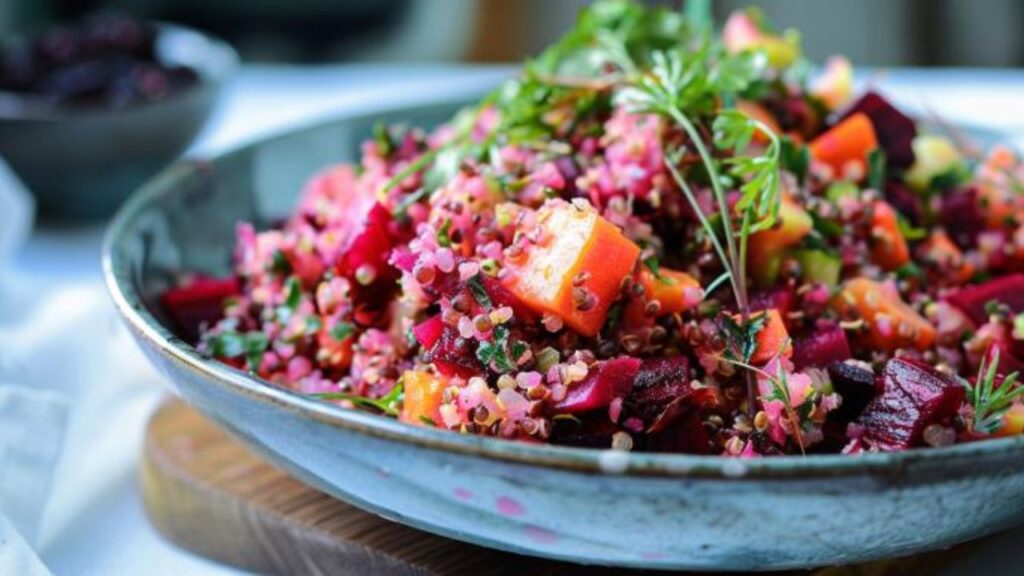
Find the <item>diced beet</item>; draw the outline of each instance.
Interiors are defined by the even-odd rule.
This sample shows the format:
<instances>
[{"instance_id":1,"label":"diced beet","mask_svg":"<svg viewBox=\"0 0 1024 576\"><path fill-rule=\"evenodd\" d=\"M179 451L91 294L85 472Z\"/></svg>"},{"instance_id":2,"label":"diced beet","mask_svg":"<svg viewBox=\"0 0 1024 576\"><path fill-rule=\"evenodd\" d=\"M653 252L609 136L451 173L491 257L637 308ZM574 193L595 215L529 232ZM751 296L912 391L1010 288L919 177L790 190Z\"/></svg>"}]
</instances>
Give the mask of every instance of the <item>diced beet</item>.
<instances>
[{"instance_id":1,"label":"diced beet","mask_svg":"<svg viewBox=\"0 0 1024 576\"><path fill-rule=\"evenodd\" d=\"M562 192L562 196L568 199L576 196L578 192L578 188L576 182L577 178L581 175L581 171L574 158L570 155L564 155L554 159L554 164L565 181L566 185Z\"/></svg>"},{"instance_id":2,"label":"diced beet","mask_svg":"<svg viewBox=\"0 0 1024 576\"><path fill-rule=\"evenodd\" d=\"M753 311L760 311L775 308L784 318L791 309L794 301L794 291L791 287L786 286L767 290L754 292L750 298L750 309Z\"/></svg>"},{"instance_id":3,"label":"diced beet","mask_svg":"<svg viewBox=\"0 0 1024 576\"><path fill-rule=\"evenodd\" d=\"M944 299L962 311L977 325L987 322L988 314L985 309L988 302L995 301L1009 306L1014 314L1024 312L1024 274L1018 273L996 278L981 284L963 287L949 295Z\"/></svg>"},{"instance_id":4,"label":"diced beet","mask_svg":"<svg viewBox=\"0 0 1024 576\"><path fill-rule=\"evenodd\" d=\"M215 322L222 316L224 301L228 298L239 294L241 289L240 281L235 277L225 278L215 278L201 275L195 277L186 285L168 290L160 298L161 304L170 319L176 334L184 340L193 343L198 342L201 325Z\"/></svg>"},{"instance_id":5,"label":"diced beet","mask_svg":"<svg viewBox=\"0 0 1024 576\"><path fill-rule=\"evenodd\" d=\"M883 392L869 403L860 417L859 422L864 428L864 439L881 450L901 450L920 445L924 428L928 425L950 419L956 414L965 398L965 387L951 376L939 372L926 364L901 358L895 358L888 361L882 376Z\"/></svg>"},{"instance_id":6,"label":"diced beet","mask_svg":"<svg viewBox=\"0 0 1024 576\"><path fill-rule=\"evenodd\" d=\"M409 273L413 272L418 256L406 247L402 247L392 251L390 259L391 264L400 270Z\"/></svg>"},{"instance_id":7,"label":"diced beet","mask_svg":"<svg viewBox=\"0 0 1024 576\"><path fill-rule=\"evenodd\" d=\"M710 453L710 447L708 434L703 424L699 410L691 409L673 419L671 424L646 435L645 448L651 452L699 454L704 455Z\"/></svg>"},{"instance_id":8,"label":"diced beet","mask_svg":"<svg viewBox=\"0 0 1024 576\"><path fill-rule=\"evenodd\" d=\"M669 358L654 358L644 360L634 379L631 393L625 398L624 405L629 413L640 418L649 426L673 401L690 393L690 381L689 362L683 355Z\"/></svg>"},{"instance_id":9,"label":"diced beet","mask_svg":"<svg viewBox=\"0 0 1024 576\"><path fill-rule=\"evenodd\" d=\"M885 185L884 194L887 201L902 215L907 218L910 223L914 225L921 225L924 217L924 207L920 196L912 191L904 184L897 180L889 180Z\"/></svg>"},{"instance_id":10,"label":"diced beet","mask_svg":"<svg viewBox=\"0 0 1024 576\"><path fill-rule=\"evenodd\" d=\"M904 169L910 167L914 161L914 154L912 144L917 132L916 123L896 108L886 99L874 91L869 91L845 111L842 120L858 112L866 114L873 124L880 147L886 152L887 165Z\"/></svg>"},{"instance_id":11,"label":"diced beet","mask_svg":"<svg viewBox=\"0 0 1024 576\"><path fill-rule=\"evenodd\" d=\"M392 219L390 213L381 203L375 203L366 215L361 227L352 234L338 264L339 271L342 275L354 279L360 268L364 266L371 269L377 280L395 280L397 270L388 263L393 243L387 229Z\"/></svg>"},{"instance_id":12,"label":"diced beet","mask_svg":"<svg viewBox=\"0 0 1024 576\"><path fill-rule=\"evenodd\" d=\"M556 444L589 448L610 448L613 435L620 430L618 426L609 419L606 412L597 412L588 414L578 414L575 419L554 419L550 439L552 443Z\"/></svg>"},{"instance_id":13,"label":"diced beet","mask_svg":"<svg viewBox=\"0 0 1024 576\"><path fill-rule=\"evenodd\" d=\"M807 367L826 367L833 363L845 360L852 356L846 333L842 328L835 324L831 324L819 327L811 333L794 339L792 360L797 370L801 370Z\"/></svg>"},{"instance_id":14,"label":"diced beet","mask_svg":"<svg viewBox=\"0 0 1024 576\"><path fill-rule=\"evenodd\" d=\"M513 310L515 317L525 322L529 322L536 319L536 313L513 293L503 286L497 278L482 274L482 284L492 303L495 307L508 306Z\"/></svg>"},{"instance_id":15,"label":"diced beet","mask_svg":"<svg viewBox=\"0 0 1024 576\"><path fill-rule=\"evenodd\" d=\"M641 360L634 358L616 358L598 363L582 381L574 384L570 387L565 398L553 406L558 412L573 413L608 407L615 398L624 398L631 392L634 379L641 365Z\"/></svg>"},{"instance_id":16,"label":"diced beet","mask_svg":"<svg viewBox=\"0 0 1024 576\"><path fill-rule=\"evenodd\" d=\"M441 337L444 328L444 324L441 315L438 314L423 321L413 327L412 331L415 338L424 350L430 350Z\"/></svg>"},{"instance_id":17,"label":"diced beet","mask_svg":"<svg viewBox=\"0 0 1024 576\"><path fill-rule=\"evenodd\" d=\"M942 197L939 207L939 220L953 241L960 247L964 249L975 247L978 235L985 227L985 222L978 205L976 188L958 189Z\"/></svg>"},{"instance_id":18,"label":"diced beet","mask_svg":"<svg viewBox=\"0 0 1024 576\"><path fill-rule=\"evenodd\" d=\"M882 381L876 378L872 371L843 362L834 362L828 366L828 373L834 390L842 399L840 407L828 413L829 420L840 422L850 422L858 418L868 404L880 391L878 386Z\"/></svg>"},{"instance_id":19,"label":"diced beet","mask_svg":"<svg viewBox=\"0 0 1024 576\"><path fill-rule=\"evenodd\" d=\"M483 368L476 356L473 342L462 337L454 327L444 325L439 339L427 354L426 359L434 364L438 371L445 376L452 376L469 377L483 372Z\"/></svg>"}]
</instances>

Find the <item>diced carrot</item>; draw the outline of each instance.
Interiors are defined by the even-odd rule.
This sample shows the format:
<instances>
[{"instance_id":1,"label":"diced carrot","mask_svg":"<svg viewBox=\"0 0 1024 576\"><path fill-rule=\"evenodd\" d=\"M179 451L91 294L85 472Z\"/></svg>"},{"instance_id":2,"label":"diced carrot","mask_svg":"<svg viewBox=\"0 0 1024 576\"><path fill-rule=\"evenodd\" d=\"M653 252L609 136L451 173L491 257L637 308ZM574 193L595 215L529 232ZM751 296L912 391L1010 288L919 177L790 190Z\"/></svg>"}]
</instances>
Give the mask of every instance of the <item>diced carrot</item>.
<instances>
[{"instance_id":1,"label":"diced carrot","mask_svg":"<svg viewBox=\"0 0 1024 576\"><path fill-rule=\"evenodd\" d=\"M984 215L987 229L1001 229L1012 223L1016 223L1020 221L1024 212L1024 197L1014 189L1014 182L1021 169L1020 160L1012 150L1004 146L996 146L989 153L978 172L977 196L979 210Z\"/></svg>"},{"instance_id":2,"label":"diced carrot","mask_svg":"<svg viewBox=\"0 0 1024 576\"><path fill-rule=\"evenodd\" d=\"M870 152L878 147L877 137L870 119L863 113L857 112L819 136L809 144L810 154L815 160L831 167L836 175L841 176L849 173L849 166L854 165L858 166L859 174L866 175L868 158Z\"/></svg>"},{"instance_id":3,"label":"diced carrot","mask_svg":"<svg viewBox=\"0 0 1024 576\"><path fill-rule=\"evenodd\" d=\"M1024 405L1020 404L1014 404L1003 414L1003 423L999 430L994 434L997 436L1004 436L1019 435L1024 433Z\"/></svg>"},{"instance_id":4,"label":"diced carrot","mask_svg":"<svg viewBox=\"0 0 1024 576\"><path fill-rule=\"evenodd\" d=\"M755 233L750 237L748 245L748 269L753 280L758 286L770 286L774 284L778 274L784 251L798 243L813 229L813 221L808 213L793 200L782 199L777 220L772 228Z\"/></svg>"},{"instance_id":5,"label":"diced carrot","mask_svg":"<svg viewBox=\"0 0 1024 576\"><path fill-rule=\"evenodd\" d=\"M402 379L404 390L403 406L399 417L402 421L413 424L422 425L428 419L436 423L442 422L440 413L443 391L447 382L441 377L425 371L411 370L404 372Z\"/></svg>"},{"instance_id":6,"label":"diced carrot","mask_svg":"<svg viewBox=\"0 0 1024 576\"><path fill-rule=\"evenodd\" d=\"M741 100L736 102L736 109L748 117L762 123L776 134L784 133L775 118L766 108L754 101ZM754 132L752 140L759 143L765 144L769 142L769 138L759 130Z\"/></svg>"},{"instance_id":7,"label":"diced carrot","mask_svg":"<svg viewBox=\"0 0 1024 576\"><path fill-rule=\"evenodd\" d=\"M844 319L853 321L863 319L867 329L859 335L863 342L872 347L888 351L912 347L921 350L928 350L935 342L936 330L929 322L903 301L895 290L881 283L863 277L852 279L846 282L834 301L834 306Z\"/></svg>"},{"instance_id":8,"label":"diced carrot","mask_svg":"<svg viewBox=\"0 0 1024 576\"><path fill-rule=\"evenodd\" d=\"M700 303L703 299L703 292L698 281L687 273L660 267L657 276L647 268L640 271L639 280L644 287L650 301L657 301L660 307L659 314L672 314L682 312Z\"/></svg>"},{"instance_id":9,"label":"diced carrot","mask_svg":"<svg viewBox=\"0 0 1024 576\"><path fill-rule=\"evenodd\" d=\"M640 251L639 247L623 235L620 229L603 218L591 209L578 207L561 201L553 201L539 210L537 221L542 230L537 244L529 247L522 262L507 262L508 273L502 283L528 306L542 313L549 313L561 318L564 323L586 336L595 336L604 323L609 307L620 291L623 278L631 274Z\"/></svg>"},{"instance_id":10,"label":"diced carrot","mask_svg":"<svg viewBox=\"0 0 1024 576\"><path fill-rule=\"evenodd\" d=\"M906 241L900 229L897 211L891 205L884 201L878 200L873 203L870 251L872 261L888 271L899 268L910 260L910 252Z\"/></svg>"},{"instance_id":11,"label":"diced carrot","mask_svg":"<svg viewBox=\"0 0 1024 576\"><path fill-rule=\"evenodd\" d=\"M937 270L952 284L963 284L970 280L974 271L973 266L964 257L962 252L945 231L936 228L921 245L918 252L922 261L932 266Z\"/></svg>"},{"instance_id":12,"label":"diced carrot","mask_svg":"<svg viewBox=\"0 0 1024 576\"><path fill-rule=\"evenodd\" d=\"M764 324L757 334L757 346L750 360L752 365L762 365L777 357L790 357L792 353L792 342L779 311L774 308L752 314L751 319L764 318Z\"/></svg>"}]
</instances>

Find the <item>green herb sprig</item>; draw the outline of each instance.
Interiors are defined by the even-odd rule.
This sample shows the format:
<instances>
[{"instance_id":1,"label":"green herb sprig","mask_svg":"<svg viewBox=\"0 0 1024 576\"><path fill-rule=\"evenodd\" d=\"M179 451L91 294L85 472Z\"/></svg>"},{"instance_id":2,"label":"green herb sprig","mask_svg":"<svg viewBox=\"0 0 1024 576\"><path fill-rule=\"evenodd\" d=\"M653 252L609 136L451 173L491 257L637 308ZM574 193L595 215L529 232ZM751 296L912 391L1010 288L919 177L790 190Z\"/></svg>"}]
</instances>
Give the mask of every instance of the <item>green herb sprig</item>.
<instances>
[{"instance_id":1,"label":"green herb sprig","mask_svg":"<svg viewBox=\"0 0 1024 576\"><path fill-rule=\"evenodd\" d=\"M386 396L376 399L356 394L339 392L332 392L312 394L315 398L327 401L349 401L358 406L374 409L388 416L397 417L399 413L404 396L404 386L402 380L398 380Z\"/></svg>"},{"instance_id":2,"label":"green herb sprig","mask_svg":"<svg viewBox=\"0 0 1024 576\"><path fill-rule=\"evenodd\" d=\"M1013 402L1024 395L1024 386L1018 385L1018 372L1014 372L1004 377L997 387L996 382L1000 351L998 347L992 347L982 360L975 385L964 381L967 392L967 399L973 408L972 429L983 434L992 434L1000 428L1005 414Z\"/></svg>"}]
</instances>

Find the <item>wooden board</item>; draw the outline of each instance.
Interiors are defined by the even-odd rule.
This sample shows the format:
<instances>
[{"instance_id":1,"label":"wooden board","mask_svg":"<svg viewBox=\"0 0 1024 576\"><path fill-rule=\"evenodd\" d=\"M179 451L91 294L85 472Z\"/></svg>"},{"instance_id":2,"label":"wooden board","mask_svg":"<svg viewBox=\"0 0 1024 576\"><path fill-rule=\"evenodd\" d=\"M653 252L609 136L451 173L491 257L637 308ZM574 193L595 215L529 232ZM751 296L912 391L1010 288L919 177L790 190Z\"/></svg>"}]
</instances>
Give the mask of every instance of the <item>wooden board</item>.
<instances>
[{"instance_id":1,"label":"wooden board","mask_svg":"<svg viewBox=\"0 0 1024 576\"><path fill-rule=\"evenodd\" d=\"M629 575L641 572L590 567L524 557L465 544L396 524L355 508L307 486L264 461L179 400L169 400L155 414L149 423L141 463L141 479L145 506L151 522L169 540L197 554L235 566L267 574L358 575L393 574L443 576L460 574L559 575L597 576L606 574ZM813 576L922 576L933 573L948 562L952 551L928 554L911 558L796 573Z\"/></svg>"}]
</instances>

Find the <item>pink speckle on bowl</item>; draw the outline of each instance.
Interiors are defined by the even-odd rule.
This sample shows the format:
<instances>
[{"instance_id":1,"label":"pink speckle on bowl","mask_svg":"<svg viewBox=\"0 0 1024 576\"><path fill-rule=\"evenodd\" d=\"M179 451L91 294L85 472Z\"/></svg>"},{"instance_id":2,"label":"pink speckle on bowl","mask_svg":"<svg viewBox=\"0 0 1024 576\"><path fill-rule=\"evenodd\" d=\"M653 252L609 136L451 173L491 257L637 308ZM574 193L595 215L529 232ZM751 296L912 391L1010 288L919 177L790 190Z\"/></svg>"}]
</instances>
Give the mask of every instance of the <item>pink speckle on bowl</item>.
<instances>
[{"instance_id":1,"label":"pink speckle on bowl","mask_svg":"<svg viewBox=\"0 0 1024 576\"><path fill-rule=\"evenodd\" d=\"M457 487L453 490L453 494L457 499L465 501L471 500L474 497L473 492L465 488L461 487Z\"/></svg>"},{"instance_id":2,"label":"pink speckle on bowl","mask_svg":"<svg viewBox=\"0 0 1024 576\"><path fill-rule=\"evenodd\" d=\"M496 509L502 514L509 516L521 516L524 512L523 506L517 501L511 498L503 496L498 498L496 502Z\"/></svg>"},{"instance_id":3,"label":"pink speckle on bowl","mask_svg":"<svg viewBox=\"0 0 1024 576\"><path fill-rule=\"evenodd\" d=\"M523 528L524 535L533 542L541 544L553 544L560 540L557 534L547 529L533 525L525 525Z\"/></svg>"}]
</instances>

